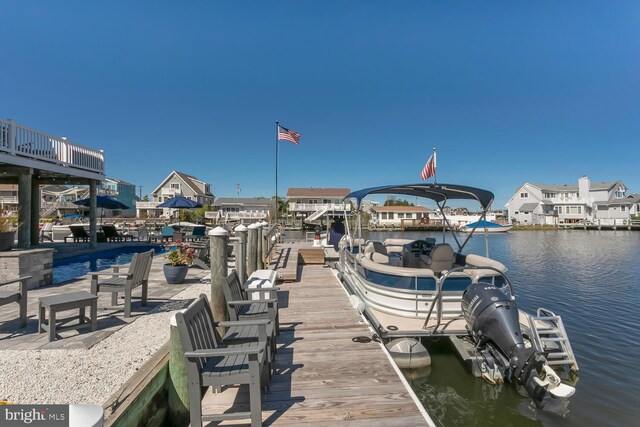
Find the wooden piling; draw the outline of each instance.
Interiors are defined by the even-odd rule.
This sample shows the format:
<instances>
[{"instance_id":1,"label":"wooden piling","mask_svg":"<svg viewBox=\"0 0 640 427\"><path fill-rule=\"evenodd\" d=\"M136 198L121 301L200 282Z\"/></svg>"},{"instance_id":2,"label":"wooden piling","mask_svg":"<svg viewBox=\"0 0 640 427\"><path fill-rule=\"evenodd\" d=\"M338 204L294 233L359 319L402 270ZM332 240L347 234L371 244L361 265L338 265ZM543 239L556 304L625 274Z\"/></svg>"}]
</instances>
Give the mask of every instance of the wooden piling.
<instances>
[{"instance_id":1,"label":"wooden piling","mask_svg":"<svg viewBox=\"0 0 640 427\"><path fill-rule=\"evenodd\" d=\"M246 273L249 277L257 268L257 259L258 251L257 253L258 232L257 230L259 226L255 223L248 226L247 256L247 268Z\"/></svg>"},{"instance_id":2,"label":"wooden piling","mask_svg":"<svg viewBox=\"0 0 640 427\"><path fill-rule=\"evenodd\" d=\"M228 320L225 298L223 291L223 284L228 274L227 261L227 247L228 233L223 227L217 227L209 232L210 244L211 280L211 304L213 313L215 319Z\"/></svg>"},{"instance_id":3,"label":"wooden piling","mask_svg":"<svg viewBox=\"0 0 640 427\"><path fill-rule=\"evenodd\" d=\"M239 239L238 251L236 254L236 269L239 277L242 283L246 281L248 277L246 273L247 269L247 236L248 230L246 226L239 224L234 230Z\"/></svg>"},{"instance_id":4,"label":"wooden piling","mask_svg":"<svg viewBox=\"0 0 640 427\"><path fill-rule=\"evenodd\" d=\"M179 426L185 426L189 424L190 419L188 389L188 381L181 344L176 322L175 315L170 318L170 347L169 370L169 381L167 382L168 418L170 425Z\"/></svg>"}]
</instances>

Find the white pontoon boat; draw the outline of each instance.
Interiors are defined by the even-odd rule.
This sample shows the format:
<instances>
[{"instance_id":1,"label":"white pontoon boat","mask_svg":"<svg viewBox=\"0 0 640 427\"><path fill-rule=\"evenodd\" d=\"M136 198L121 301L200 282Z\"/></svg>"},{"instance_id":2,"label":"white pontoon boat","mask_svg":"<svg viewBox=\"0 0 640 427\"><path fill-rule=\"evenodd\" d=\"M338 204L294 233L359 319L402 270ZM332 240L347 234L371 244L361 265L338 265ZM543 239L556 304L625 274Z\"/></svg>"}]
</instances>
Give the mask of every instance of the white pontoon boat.
<instances>
[{"instance_id":1,"label":"white pontoon boat","mask_svg":"<svg viewBox=\"0 0 640 427\"><path fill-rule=\"evenodd\" d=\"M364 197L373 194L391 194L425 198L434 201L442 213L448 200L469 200L478 202L482 210L482 222L495 196L490 191L459 185L421 184L375 187L352 192L345 199L356 199L358 215L355 237L349 229L340 243L339 260L336 264L341 279L352 294L352 304L362 311L385 343L392 343L396 352L404 348L424 350L415 338L448 337L462 358L475 375L493 383L508 381L524 386L538 406L543 406L544 397L570 397L575 389L563 383L551 366L559 367L568 366L577 371L577 365L560 316L540 308L535 315L522 312L516 307L514 290L506 274L507 268L497 260L475 254L462 254L472 232L461 242L455 233L451 233L456 249L444 241L428 238L420 240L388 239L384 241L365 241L360 238L360 206ZM444 214L444 229L453 230ZM406 345L399 345L397 338L409 340ZM488 256L488 238L485 242ZM417 360L427 359L420 355Z\"/></svg>"}]
</instances>

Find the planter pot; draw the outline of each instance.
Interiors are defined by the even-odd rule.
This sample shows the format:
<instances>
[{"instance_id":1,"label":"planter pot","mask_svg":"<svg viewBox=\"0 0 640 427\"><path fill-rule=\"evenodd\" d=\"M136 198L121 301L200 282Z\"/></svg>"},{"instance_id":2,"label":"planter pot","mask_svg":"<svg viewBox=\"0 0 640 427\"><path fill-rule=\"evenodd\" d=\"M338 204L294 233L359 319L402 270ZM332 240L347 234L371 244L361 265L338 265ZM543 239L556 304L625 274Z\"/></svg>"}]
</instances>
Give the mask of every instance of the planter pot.
<instances>
[{"instance_id":1,"label":"planter pot","mask_svg":"<svg viewBox=\"0 0 640 427\"><path fill-rule=\"evenodd\" d=\"M14 243L15 237L15 231L8 231L4 232L0 232L0 251L8 251L12 249Z\"/></svg>"},{"instance_id":2,"label":"planter pot","mask_svg":"<svg viewBox=\"0 0 640 427\"><path fill-rule=\"evenodd\" d=\"M163 264L163 270L167 283L172 284L178 284L183 283L188 271L188 265L183 265L173 266L170 264Z\"/></svg>"}]
</instances>

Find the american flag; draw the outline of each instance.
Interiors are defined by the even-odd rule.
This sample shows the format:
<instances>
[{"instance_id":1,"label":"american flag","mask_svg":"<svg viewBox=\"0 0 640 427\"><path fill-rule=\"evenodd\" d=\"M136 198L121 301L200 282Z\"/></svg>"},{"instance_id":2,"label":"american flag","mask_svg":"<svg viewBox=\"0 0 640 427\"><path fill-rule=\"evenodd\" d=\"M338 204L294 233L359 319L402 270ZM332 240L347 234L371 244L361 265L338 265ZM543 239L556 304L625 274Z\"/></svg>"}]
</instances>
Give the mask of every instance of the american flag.
<instances>
[{"instance_id":1,"label":"american flag","mask_svg":"<svg viewBox=\"0 0 640 427\"><path fill-rule=\"evenodd\" d=\"M422 180L426 180L430 177L435 176L436 170L436 154L435 150L434 150L428 160L423 169L421 173L421 176Z\"/></svg>"},{"instance_id":2,"label":"american flag","mask_svg":"<svg viewBox=\"0 0 640 427\"><path fill-rule=\"evenodd\" d=\"M278 125L278 140L284 140L289 141L297 145L300 141L300 135L299 133L289 129L283 127Z\"/></svg>"}]
</instances>

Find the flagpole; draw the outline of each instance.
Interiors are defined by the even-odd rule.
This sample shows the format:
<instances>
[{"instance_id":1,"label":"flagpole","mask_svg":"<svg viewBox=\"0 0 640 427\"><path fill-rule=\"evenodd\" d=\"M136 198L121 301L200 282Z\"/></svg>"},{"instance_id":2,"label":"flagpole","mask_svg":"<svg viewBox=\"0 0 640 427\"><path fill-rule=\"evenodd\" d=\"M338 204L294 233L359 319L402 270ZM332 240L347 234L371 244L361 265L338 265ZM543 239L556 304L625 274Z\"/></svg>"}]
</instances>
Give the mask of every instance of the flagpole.
<instances>
[{"instance_id":1,"label":"flagpole","mask_svg":"<svg viewBox=\"0 0 640 427\"><path fill-rule=\"evenodd\" d=\"M278 222L278 213L279 209L278 194L278 131L279 123L277 120L274 125L276 125L275 132L275 171L275 224L277 228Z\"/></svg>"},{"instance_id":2,"label":"flagpole","mask_svg":"<svg viewBox=\"0 0 640 427\"><path fill-rule=\"evenodd\" d=\"M437 185L437 162L436 151L436 147L433 148L434 164L434 185Z\"/></svg>"}]
</instances>

